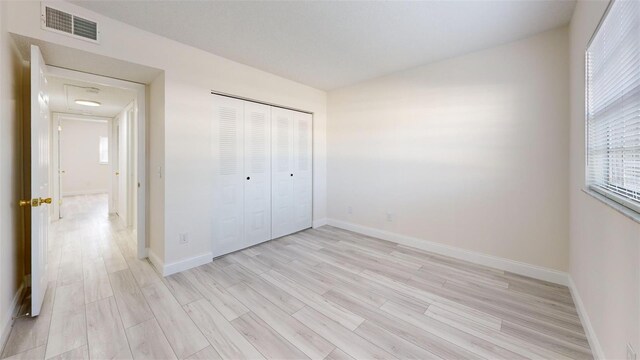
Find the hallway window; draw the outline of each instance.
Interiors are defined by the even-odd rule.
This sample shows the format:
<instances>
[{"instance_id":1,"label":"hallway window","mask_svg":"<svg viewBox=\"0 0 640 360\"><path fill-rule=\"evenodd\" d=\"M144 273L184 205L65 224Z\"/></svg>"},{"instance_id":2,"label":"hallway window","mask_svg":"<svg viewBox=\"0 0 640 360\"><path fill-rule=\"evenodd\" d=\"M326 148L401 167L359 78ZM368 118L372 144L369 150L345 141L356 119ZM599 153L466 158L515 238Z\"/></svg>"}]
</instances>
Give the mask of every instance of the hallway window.
<instances>
[{"instance_id":1,"label":"hallway window","mask_svg":"<svg viewBox=\"0 0 640 360\"><path fill-rule=\"evenodd\" d=\"M586 54L587 166L586 176L589 188L640 213L640 2L616 0L612 2L588 46Z\"/></svg>"},{"instance_id":2,"label":"hallway window","mask_svg":"<svg viewBox=\"0 0 640 360\"><path fill-rule=\"evenodd\" d=\"M99 163L102 164L108 164L109 160L108 145L108 137L102 137L102 135L99 139Z\"/></svg>"}]
</instances>

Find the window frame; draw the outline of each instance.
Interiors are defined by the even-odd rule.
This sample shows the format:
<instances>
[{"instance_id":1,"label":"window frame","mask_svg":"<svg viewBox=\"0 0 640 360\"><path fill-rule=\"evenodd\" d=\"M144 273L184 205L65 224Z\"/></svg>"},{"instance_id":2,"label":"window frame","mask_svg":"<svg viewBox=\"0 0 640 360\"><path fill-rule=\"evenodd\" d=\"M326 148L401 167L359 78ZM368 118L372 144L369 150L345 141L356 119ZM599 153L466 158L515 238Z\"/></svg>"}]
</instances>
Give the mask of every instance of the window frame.
<instances>
[{"instance_id":1,"label":"window frame","mask_svg":"<svg viewBox=\"0 0 640 360\"><path fill-rule=\"evenodd\" d=\"M584 134L585 138L584 179L586 193L595 192L598 196L602 196L614 202L619 205L613 205L614 208L626 213L627 212L618 208L620 205L633 212L633 217L635 221L640 221L640 203L627 198L608 190L590 183L589 178L589 153L590 155L589 146L589 79L588 75L589 71L588 62L589 48L596 37L614 4L618 0L610 0L608 5L593 33L586 45L583 58L584 64L584 120L585 130ZM634 190L625 189L631 192Z\"/></svg>"}]
</instances>

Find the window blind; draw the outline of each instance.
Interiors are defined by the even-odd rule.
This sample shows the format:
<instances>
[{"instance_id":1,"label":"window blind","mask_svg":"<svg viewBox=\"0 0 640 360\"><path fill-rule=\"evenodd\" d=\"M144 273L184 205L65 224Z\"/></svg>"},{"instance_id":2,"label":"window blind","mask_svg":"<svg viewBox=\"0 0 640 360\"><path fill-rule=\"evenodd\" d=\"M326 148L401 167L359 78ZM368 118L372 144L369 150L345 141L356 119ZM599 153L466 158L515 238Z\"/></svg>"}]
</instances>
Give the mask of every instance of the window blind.
<instances>
[{"instance_id":1,"label":"window blind","mask_svg":"<svg viewBox=\"0 0 640 360\"><path fill-rule=\"evenodd\" d=\"M587 183L590 188L620 203L640 212L640 1L616 0L610 6L587 49L586 56L587 166Z\"/></svg>"}]
</instances>

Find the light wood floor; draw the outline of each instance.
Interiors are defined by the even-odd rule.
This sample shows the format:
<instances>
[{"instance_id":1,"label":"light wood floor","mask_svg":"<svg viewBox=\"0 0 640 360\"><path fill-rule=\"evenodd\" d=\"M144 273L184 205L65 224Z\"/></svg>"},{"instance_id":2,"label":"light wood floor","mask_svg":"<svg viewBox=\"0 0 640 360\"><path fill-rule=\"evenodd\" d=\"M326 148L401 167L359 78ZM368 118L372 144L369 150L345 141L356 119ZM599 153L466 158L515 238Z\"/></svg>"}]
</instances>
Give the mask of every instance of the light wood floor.
<instances>
[{"instance_id":1,"label":"light wood floor","mask_svg":"<svg viewBox=\"0 0 640 360\"><path fill-rule=\"evenodd\" d=\"M67 217L55 225L51 248L51 279L42 314L35 319L23 318L16 321L1 357L17 359L65 358L208 359L274 358L279 359L432 359L518 359L523 358L544 359L593 358L568 288L464 262L329 227L306 231L220 258L209 264L165 278L159 277L149 263L135 258L135 245L129 232L120 228L115 219L106 217L106 198L102 196L75 197L65 205Z\"/></svg>"}]
</instances>

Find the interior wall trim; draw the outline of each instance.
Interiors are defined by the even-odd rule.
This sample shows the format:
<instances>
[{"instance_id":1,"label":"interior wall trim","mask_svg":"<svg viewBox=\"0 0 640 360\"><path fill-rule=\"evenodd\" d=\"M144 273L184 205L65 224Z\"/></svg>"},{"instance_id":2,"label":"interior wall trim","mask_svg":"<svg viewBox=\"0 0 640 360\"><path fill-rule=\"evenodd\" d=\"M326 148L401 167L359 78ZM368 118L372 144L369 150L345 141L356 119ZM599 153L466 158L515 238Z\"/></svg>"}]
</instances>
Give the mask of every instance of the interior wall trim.
<instances>
[{"instance_id":1,"label":"interior wall trim","mask_svg":"<svg viewBox=\"0 0 640 360\"><path fill-rule=\"evenodd\" d=\"M597 338L594 327L593 327L583 302L579 294L579 292L570 274L568 276L569 287L575 306L584 329L595 360L604 360L605 358L603 350L599 341Z\"/></svg>"},{"instance_id":2,"label":"interior wall trim","mask_svg":"<svg viewBox=\"0 0 640 360\"><path fill-rule=\"evenodd\" d=\"M335 219L328 219L328 225L393 242L404 245L466 261L507 271L537 279L567 286L569 285L569 273L504 258L442 244L427 240L403 235L360 225Z\"/></svg>"},{"instance_id":3,"label":"interior wall trim","mask_svg":"<svg viewBox=\"0 0 640 360\"><path fill-rule=\"evenodd\" d=\"M162 260L158 255L153 252L151 248L146 248L148 257L149 260L158 273L162 274L164 266L164 262Z\"/></svg>"},{"instance_id":4,"label":"interior wall trim","mask_svg":"<svg viewBox=\"0 0 640 360\"><path fill-rule=\"evenodd\" d=\"M193 257L166 264L161 261L160 258L149 249L148 256L150 260L154 266L160 273L164 277L180 272L206 264L212 262L213 258L213 253L209 252Z\"/></svg>"},{"instance_id":5,"label":"interior wall trim","mask_svg":"<svg viewBox=\"0 0 640 360\"><path fill-rule=\"evenodd\" d=\"M327 225L328 220L326 218L322 218L324 219L313 220L312 228L317 228L322 226Z\"/></svg>"}]
</instances>

